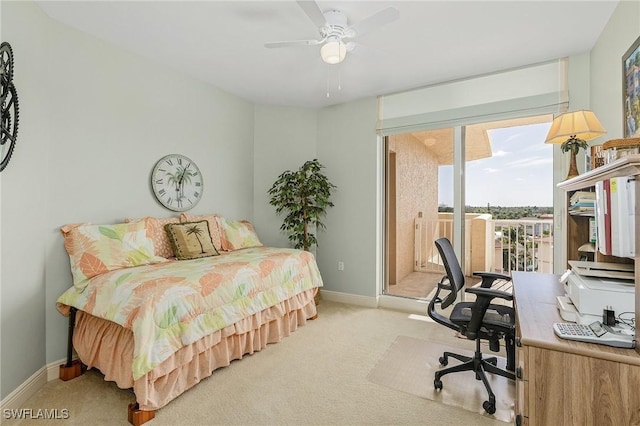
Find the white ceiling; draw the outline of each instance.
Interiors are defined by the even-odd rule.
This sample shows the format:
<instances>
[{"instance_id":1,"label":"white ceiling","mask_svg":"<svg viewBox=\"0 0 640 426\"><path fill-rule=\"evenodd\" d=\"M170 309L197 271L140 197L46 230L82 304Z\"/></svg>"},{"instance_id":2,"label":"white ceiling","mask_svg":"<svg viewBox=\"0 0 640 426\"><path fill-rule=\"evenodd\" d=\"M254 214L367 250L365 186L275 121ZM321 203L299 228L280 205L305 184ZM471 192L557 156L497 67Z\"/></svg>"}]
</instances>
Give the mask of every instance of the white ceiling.
<instances>
[{"instance_id":1,"label":"white ceiling","mask_svg":"<svg viewBox=\"0 0 640 426\"><path fill-rule=\"evenodd\" d=\"M400 19L354 39L359 45L340 65L327 65L320 60L319 46L300 46L276 49L265 49L264 42L319 38L316 27L295 1L66 1L37 1L38 5L52 18L158 62L163 66L174 68L248 100L263 104L308 107L321 107L349 101L531 64L590 51L617 5L618 0L528 1L319 1L321 10L339 9L348 16L351 25L389 6L398 8Z\"/></svg>"}]
</instances>

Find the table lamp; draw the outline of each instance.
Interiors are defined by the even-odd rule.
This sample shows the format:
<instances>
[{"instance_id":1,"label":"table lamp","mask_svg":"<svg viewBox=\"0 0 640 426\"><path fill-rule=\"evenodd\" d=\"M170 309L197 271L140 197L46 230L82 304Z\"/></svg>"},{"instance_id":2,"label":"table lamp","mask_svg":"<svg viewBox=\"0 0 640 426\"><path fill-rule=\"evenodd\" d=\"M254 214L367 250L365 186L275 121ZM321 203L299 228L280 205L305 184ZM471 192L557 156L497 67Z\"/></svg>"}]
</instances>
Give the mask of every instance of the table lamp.
<instances>
[{"instance_id":1,"label":"table lamp","mask_svg":"<svg viewBox=\"0 0 640 426\"><path fill-rule=\"evenodd\" d=\"M564 113L556 117L553 121L544 143L561 144L561 152L570 152L570 165L567 177L569 179L579 175L576 163L576 156L581 147L585 149L589 146L586 141L594 139L607 132L602 126L592 111L584 110Z\"/></svg>"}]
</instances>

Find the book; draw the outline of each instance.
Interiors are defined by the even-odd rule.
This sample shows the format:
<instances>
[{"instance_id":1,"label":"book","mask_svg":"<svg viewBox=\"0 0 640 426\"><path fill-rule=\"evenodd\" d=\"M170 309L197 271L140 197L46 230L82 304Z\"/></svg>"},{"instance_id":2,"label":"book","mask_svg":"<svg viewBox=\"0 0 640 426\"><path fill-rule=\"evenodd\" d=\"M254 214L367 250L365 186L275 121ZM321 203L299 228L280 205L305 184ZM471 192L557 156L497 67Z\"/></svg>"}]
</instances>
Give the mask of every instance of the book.
<instances>
[{"instance_id":1,"label":"book","mask_svg":"<svg viewBox=\"0 0 640 426\"><path fill-rule=\"evenodd\" d=\"M574 204L580 202L580 200L584 201L588 201L590 200L595 201L596 196L595 192L579 191L575 191L570 198L570 204Z\"/></svg>"},{"instance_id":2,"label":"book","mask_svg":"<svg viewBox=\"0 0 640 426\"><path fill-rule=\"evenodd\" d=\"M589 219L589 242L592 243L596 243L597 241L597 224L596 219L597 218L593 217Z\"/></svg>"},{"instance_id":3,"label":"book","mask_svg":"<svg viewBox=\"0 0 640 426\"><path fill-rule=\"evenodd\" d=\"M578 199L574 202L570 202L570 205L574 205L587 204L591 205L595 204L595 199L588 199L580 198L582 199Z\"/></svg>"},{"instance_id":4,"label":"book","mask_svg":"<svg viewBox=\"0 0 640 426\"><path fill-rule=\"evenodd\" d=\"M570 205L570 209L588 208L592 209L595 208L595 202L590 202L586 203L579 203Z\"/></svg>"},{"instance_id":5,"label":"book","mask_svg":"<svg viewBox=\"0 0 640 426\"><path fill-rule=\"evenodd\" d=\"M635 182L632 177L618 177L610 179L610 200L611 222L611 237L612 255L620 257L633 257L635 254L635 219L634 215L635 203Z\"/></svg>"},{"instance_id":6,"label":"book","mask_svg":"<svg viewBox=\"0 0 640 426\"><path fill-rule=\"evenodd\" d=\"M597 248L599 252L605 255L611 255L611 219L609 209L609 193L610 185L609 180L604 180L596 182L596 209L597 231Z\"/></svg>"}]
</instances>

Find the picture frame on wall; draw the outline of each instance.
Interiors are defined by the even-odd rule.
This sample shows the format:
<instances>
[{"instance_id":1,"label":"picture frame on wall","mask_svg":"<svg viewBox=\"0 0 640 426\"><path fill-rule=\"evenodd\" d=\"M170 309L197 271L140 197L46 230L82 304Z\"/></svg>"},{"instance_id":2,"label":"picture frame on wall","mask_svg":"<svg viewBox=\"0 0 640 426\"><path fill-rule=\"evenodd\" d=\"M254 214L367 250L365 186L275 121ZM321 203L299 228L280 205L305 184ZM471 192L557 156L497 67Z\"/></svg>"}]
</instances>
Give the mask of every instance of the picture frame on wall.
<instances>
[{"instance_id":1,"label":"picture frame on wall","mask_svg":"<svg viewBox=\"0 0 640 426\"><path fill-rule=\"evenodd\" d=\"M623 118L624 138L640 137L640 38L639 36L622 57L623 85Z\"/></svg>"}]
</instances>

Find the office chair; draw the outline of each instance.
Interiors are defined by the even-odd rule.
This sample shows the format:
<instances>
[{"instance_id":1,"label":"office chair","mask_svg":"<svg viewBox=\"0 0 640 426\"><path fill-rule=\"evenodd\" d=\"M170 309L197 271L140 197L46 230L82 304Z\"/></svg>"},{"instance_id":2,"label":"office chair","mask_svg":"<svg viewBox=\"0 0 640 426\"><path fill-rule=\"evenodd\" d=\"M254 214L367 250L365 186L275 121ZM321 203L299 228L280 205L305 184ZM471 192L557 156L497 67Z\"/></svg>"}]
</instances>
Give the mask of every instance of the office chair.
<instances>
[{"instance_id":1,"label":"office chair","mask_svg":"<svg viewBox=\"0 0 640 426\"><path fill-rule=\"evenodd\" d=\"M511 281L510 276L488 272L474 272L474 276L482 277L481 287L466 288L465 292L476 295L475 302L460 302L454 305L448 318L435 309L438 304L441 309L445 309L454 303L459 292L464 287L465 278L449 240L445 238L440 238L434 242L443 260L446 274L438 284L437 292L428 305L428 315L436 322L457 331L468 339L476 341L475 356L470 357L446 351L439 359L441 366L447 366L449 356L463 363L436 371L434 381L435 390L441 390L443 386L440 378L446 374L463 371L474 371L476 380L482 380L488 394L488 400L483 403L484 410L489 414L496 413L495 396L488 381L486 373L496 374L514 380L515 356L515 316L513 307L490 303L496 297L512 301L512 295L506 292L490 288L494 281L500 279ZM499 352L501 339L505 339L507 358L506 370L497 367L497 357L484 358L480 348L481 340L488 340L490 351ZM447 290L450 292L442 300L440 293Z\"/></svg>"}]
</instances>

